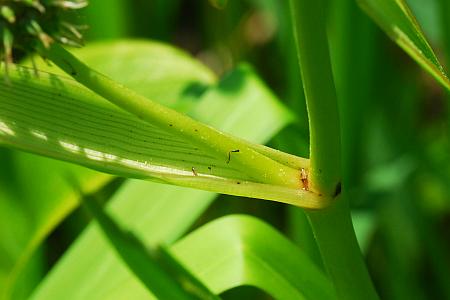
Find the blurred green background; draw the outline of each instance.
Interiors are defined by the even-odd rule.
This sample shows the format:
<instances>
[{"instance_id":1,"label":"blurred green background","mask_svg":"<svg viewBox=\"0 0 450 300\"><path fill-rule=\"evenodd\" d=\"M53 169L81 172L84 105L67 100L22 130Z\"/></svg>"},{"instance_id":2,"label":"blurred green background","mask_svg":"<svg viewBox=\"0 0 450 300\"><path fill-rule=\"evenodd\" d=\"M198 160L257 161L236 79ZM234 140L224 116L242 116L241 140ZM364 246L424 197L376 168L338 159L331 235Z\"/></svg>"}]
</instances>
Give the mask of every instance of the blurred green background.
<instances>
[{"instance_id":1,"label":"blurred green background","mask_svg":"<svg viewBox=\"0 0 450 300\"><path fill-rule=\"evenodd\" d=\"M342 127L345 192L352 202L354 224L360 244L376 286L382 299L450 299L450 134L449 95L396 45L350 0L327 0L328 29L335 79L338 92ZM273 0L231 1L225 10L216 10L207 1L189 0L93 0L78 21L90 26L85 33L87 44L91 41L126 38L151 39L169 43L188 52L221 76L232 70L241 62L249 62L278 97L298 115L296 123L284 129L270 142L270 146L287 152L306 157L308 153L308 125L300 77L287 9L287 1ZM313 237L302 210L281 204L221 195L196 223L195 228L220 216L237 213L247 213L260 217L284 232L320 263ZM407 0L443 64L448 67L450 59L450 12L447 0ZM77 210L54 231L42 248L41 273L32 276L39 278L52 266L90 220L83 210ZM244 287L230 291L223 295L225 299L261 299L266 297L256 289ZM0 174L0 182L5 188L12 179L5 163ZM116 180L101 192L105 199L120 185L120 180ZM2 162L9 162L7 158L15 155L13 151L0 148Z\"/></svg>"}]
</instances>

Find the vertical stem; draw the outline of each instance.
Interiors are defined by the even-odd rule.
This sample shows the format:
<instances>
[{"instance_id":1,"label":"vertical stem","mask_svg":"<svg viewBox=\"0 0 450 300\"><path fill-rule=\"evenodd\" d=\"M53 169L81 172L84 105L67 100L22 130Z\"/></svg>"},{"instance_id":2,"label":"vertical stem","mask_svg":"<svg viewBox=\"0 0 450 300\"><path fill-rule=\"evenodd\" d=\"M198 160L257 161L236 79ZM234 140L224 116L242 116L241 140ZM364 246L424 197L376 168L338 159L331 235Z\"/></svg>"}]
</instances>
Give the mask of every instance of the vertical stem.
<instances>
[{"instance_id":1,"label":"vertical stem","mask_svg":"<svg viewBox=\"0 0 450 300\"><path fill-rule=\"evenodd\" d=\"M335 202L325 210L307 212L311 224L326 268L340 298L359 300L378 299L358 246L351 220L349 207L347 199L339 195L341 178L340 127L336 94L333 80L326 32L324 11L321 0L289 0L303 82L308 110L311 142L310 152L311 168L309 173L310 187L321 194L335 197Z\"/></svg>"},{"instance_id":2,"label":"vertical stem","mask_svg":"<svg viewBox=\"0 0 450 300\"><path fill-rule=\"evenodd\" d=\"M310 135L310 151L311 167L309 173L310 187L318 193L326 195L333 195L341 179L340 160L340 133L337 100L331 69L331 65L325 28L325 19L322 7L321 0L290 0L292 20L296 42L298 57L300 62L309 119Z\"/></svg>"},{"instance_id":3,"label":"vertical stem","mask_svg":"<svg viewBox=\"0 0 450 300\"><path fill-rule=\"evenodd\" d=\"M348 202L344 197L339 197L337 201L330 207L324 210L307 212L311 224L322 256L323 261L329 275L333 282L338 294L342 299L353 300L376 300L378 297L371 280L358 245L352 224Z\"/></svg>"}]
</instances>

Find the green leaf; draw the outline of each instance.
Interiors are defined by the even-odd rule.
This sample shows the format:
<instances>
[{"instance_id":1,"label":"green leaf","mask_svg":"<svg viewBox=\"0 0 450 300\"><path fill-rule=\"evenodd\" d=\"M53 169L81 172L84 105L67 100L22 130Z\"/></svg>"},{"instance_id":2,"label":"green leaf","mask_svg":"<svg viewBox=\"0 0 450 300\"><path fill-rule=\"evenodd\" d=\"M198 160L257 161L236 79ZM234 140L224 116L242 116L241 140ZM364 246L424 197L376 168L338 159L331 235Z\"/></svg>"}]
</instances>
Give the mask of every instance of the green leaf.
<instances>
[{"instance_id":1,"label":"green leaf","mask_svg":"<svg viewBox=\"0 0 450 300\"><path fill-rule=\"evenodd\" d=\"M60 76L43 73L37 78L33 77L28 69L18 68L15 72L11 71L10 80L14 83L0 85L0 93L3 97L0 103L0 142L21 149L59 159L65 160L117 175L146 179L229 194L279 201L309 208L319 208L327 204L327 199L302 189L299 177L295 188L263 183L246 174L246 170L230 163L233 158L240 155L240 149L229 149L227 158L216 156L165 130L145 122L123 111L84 88L73 80ZM228 112L239 106L247 108L243 113L253 114L247 123L256 124L260 117L256 113L253 104L265 97L273 112L273 118L290 118L289 114L280 106L274 97L253 74L249 68L242 68L233 73L216 86L209 89L193 114L203 114L206 106L209 115L215 115L218 107L229 107ZM308 160L289 155L235 138L231 138L245 145L265 157L296 172L296 176L300 177L300 168L308 168ZM268 124L276 123L266 121L263 128L277 130L278 126L270 128Z\"/></svg>"},{"instance_id":2,"label":"green leaf","mask_svg":"<svg viewBox=\"0 0 450 300\"><path fill-rule=\"evenodd\" d=\"M28 266L34 259L37 248L48 235L78 204L78 196L62 178L63 174L72 173L77 179L84 191L89 192L95 191L111 179L110 175L100 173L78 166L22 152L6 151L2 149L0 159L0 187L2 192L0 196L0 219L2 220L0 232L0 274L0 295L14 293L13 299L19 299L25 297L33 287L33 283L27 288L22 287L29 279L24 277L24 273L30 273ZM110 75L124 81L133 87L140 88L142 93L150 97L156 96L163 102L178 107L186 107L187 97L182 96L193 86L207 86L215 82L215 78L211 71L182 52L171 47L157 43L137 41L98 43L80 50L80 55L86 56L86 60L98 65ZM49 68L47 64L43 63L38 68ZM58 72L57 68L50 68L54 72ZM190 101L191 105L195 105L196 101ZM130 65L134 73L130 74ZM120 57L127 57L126 61ZM39 272L43 272L42 266Z\"/></svg>"},{"instance_id":3,"label":"green leaf","mask_svg":"<svg viewBox=\"0 0 450 300\"><path fill-rule=\"evenodd\" d=\"M361 7L389 36L392 39L430 74L449 91L450 89L450 81L443 67L436 56L426 38L415 17L404 0L357 0Z\"/></svg>"},{"instance_id":4,"label":"green leaf","mask_svg":"<svg viewBox=\"0 0 450 300\"><path fill-rule=\"evenodd\" d=\"M193 272L213 291L218 294L238 286L249 285L257 287L265 291L275 299L337 299L331 284L309 257L282 235L265 223L253 217L241 215L234 215L221 218L210 223L193 232L178 242L171 248L171 252L185 265Z\"/></svg>"},{"instance_id":5,"label":"green leaf","mask_svg":"<svg viewBox=\"0 0 450 300\"><path fill-rule=\"evenodd\" d=\"M83 198L83 204L95 218L104 234L123 260L133 272L148 289L155 296L159 299L220 299L210 292L206 287L163 248L147 248L134 234L123 229L106 213L93 196L86 194Z\"/></svg>"},{"instance_id":6,"label":"green leaf","mask_svg":"<svg viewBox=\"0 0 450 300\"><path fill-rule=\"evenodd\" d=\"M67 252L51 271L33 294L31 299L146 299L151 296L144 285L133 275L104 238L100 228L95 224L91 224L72 245ZM106 211L118 222L132 231L149 247L155 247L160 244L171 244L183 234L209 205L215 197L213 193L158 184L144 181L128 180L108 203ZM132 287L128 289L121 288L125 284Z\"/></svg>"},{"instance_id":7,"label":"green leaf","mask_svg":"<svg viewBox=\"0 0 450 300\"><path fill-rule=\"evenodd\" d=\"M106 299L121 299L125 298L146 299L150 296L143 285L124 267L101 237L101 232L92 224L72 246L35 292L33 299ZM148 245L172 243L185 233L216 196L213 193L133 180L129 180L108 204L108 212L112 213L115 219L132 230ZM253 142L260 143L266 142L282 127L290 120L281 115L274 98L243 97L239 94L229 94L228 99L225 89L220 101L215 102L210 98L210 106L214 113L195 108L195 117L199 120ZM190 69L180 68L180 64L172 65L171 62L178 62L176 57L159 58L156 54L152 56L146 55L155 44L151 43L135 44L130 41L115 44L122 49L121 54L129 58L125 60L121 59L113 44L108 43L82 49L77 55L88 63L94 65L99 64L99 70L121 83L134 74L140 74L138 78L154 77L156 66L163 65L167 75L163 81L164 69L159 69L157 78L161 78L160 86L168 86L171 72L182 72ZM234 103L234 110L227 112L227 104ZM130 76L129 61L134 64L133 72ZM156 199L148 200L151 194L158 195ZM202 105L202 98L195 103ZM105 54L113 53L112 58ZM125 285L131 289L122 289ZM262 118L265 123L259 123ZM89 61L90 56L94 61ZM133 52L137 57L133 58Z\"/></svg>"},{"instance_id":8,"label":"green leaf","mask_svg":"<svg viewBox=\"0 0 450 300\"><path fill-rule=\"evenodd\" d=\"M5 224L1 227L5 229L3 237L0 241L0 248L4 247L9 248L14 244L14 254L8 255L8 266L5 270L7 277L5 281L0 283L2 294L14 293L14 299L18 299L26 293L23 287L18 288L14 287L18 282L23 280L22 276L23 271L32 260L36 250L49 233L78 205L78 195L61 179L61 174L70 171L79 181L81 186L87 191L92 192L97 190L111 180L111 176L76 166L42 157L38 157L24 153L10 153L9 162L12 166L8 174L12 178L11 182L4 182L8 185L9 197L0 198L1 205L4 209L0 210L1 218Z\"/></svg>"},{"instance_id":9,"label":"green leaf","mask_svg":"<svg viewBox=\"0 0 450 300\"><path fill-rule=\"evenodd\" d=\"M79 49L73 49L73 53L83 61L120 83L143 95L178 111L188 112L198 103L198 99L206 90L218 82L215 74L205 66L183 51L166 44L148 40L130 40L125 39L93 43ZM50 73L66 76L64 72L55 66L49 66L46 62L38 60L37 68ZM32 63L27 61L26 65L31 67Z\"/></svg>"},{"instance_id":10,"label":"green leaf","mask_svg":"<svg viewBox=\"0 0 450 300\"><path fill-rule=\"evenodd\" d=\"M169 133L175 138L182 141L186 141L193 146L206 151L231 167L237 169L255 179L255 182L288 187L295 190L303 187L300 178L299 170L282 164L260 153L244 141L225 135L220 131L214 128L149 99L122 85L116 81L93 69L58 44L53 43L50 47L42 50L46 56L71 77L98 95L103 97L115 105L144 121ZM231 153L239 153L234 155L231 161ZM197 176L193 169L193 175Z\"/></svg>"}]
</instances>

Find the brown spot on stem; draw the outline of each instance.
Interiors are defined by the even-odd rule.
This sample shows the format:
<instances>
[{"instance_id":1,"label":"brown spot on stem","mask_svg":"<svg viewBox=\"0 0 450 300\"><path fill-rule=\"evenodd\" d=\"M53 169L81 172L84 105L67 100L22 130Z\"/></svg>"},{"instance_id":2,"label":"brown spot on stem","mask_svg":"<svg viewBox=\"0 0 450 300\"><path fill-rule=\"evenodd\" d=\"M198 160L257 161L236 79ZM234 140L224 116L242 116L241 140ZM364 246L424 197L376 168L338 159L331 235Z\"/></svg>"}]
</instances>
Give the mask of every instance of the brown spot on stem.
<instances>
[{"instance_id":1,"label":"brown spot on stem","mask_svg":"<svg viewBox=\"0 0 450 300\"><path fill-rule=\"evenodd\" d=\"M192 171L194 175L194 176L198 176L198 174L195 169L196 168L192 167Z\"/></svg>"},{"instance_id":2,"label":"brown spot on stem","mask_svg":"<svg viewBox=\"0 0 450 300\"><path fill-rule=\"evenodd\" d=\"M303 185L303 187L302 189L307 191L308 190L309 190L308 173L306 169L304 168L302 168L301 171L301 181Z\"/></svg>"}]
</instances>

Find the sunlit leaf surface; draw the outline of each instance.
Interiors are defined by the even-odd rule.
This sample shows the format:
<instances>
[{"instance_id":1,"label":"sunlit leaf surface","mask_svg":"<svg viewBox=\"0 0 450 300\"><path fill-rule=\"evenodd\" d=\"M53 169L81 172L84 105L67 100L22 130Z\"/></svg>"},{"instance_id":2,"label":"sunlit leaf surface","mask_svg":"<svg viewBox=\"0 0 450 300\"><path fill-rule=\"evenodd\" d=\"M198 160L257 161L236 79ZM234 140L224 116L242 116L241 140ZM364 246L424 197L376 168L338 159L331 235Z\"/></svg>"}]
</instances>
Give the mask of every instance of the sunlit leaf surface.
<instances>
[{"instance_id":1,"label":"sunlit leaf surface","mask_svg":"<svg viewBox=\"0 0 450 300\"><path fill-rule=\"evenodd\" d=\"M0 195L0 237L0 294L14 292L14 299L24 298L33 286L30 282L30 273L36 273L31 281L36 285L45 268L36 263L39 259L36 249L49 234L78 204L77 195L64 179L68 172L77 178L84 191L91 192L97 189L110 180L111 176L67 163L25 153L2 149L0 157L0 173L2 185ZM181 95L192 85L206 86L215 82L214 75L206 68L182 52L158 43L125 41L127 42L100 43L89 47L80 51L84 55L89 56L92 63L111 68L108 74L117 77L133 87L144 87L143 93L149 97L158 96L159 101L179 107L186 107ZM46 134L41 130L37 130L38 122L24 132L27 142L45 141ZM0 139L5 137L7 131L4 119ZM133 75L127 67L130 63L135 63ZM23 107L28 98L14 103ZM51 107L46 113L53 112L56 107L60 107L61 103L57 103L55 107ZM68 111L63 115L53 116L60 119L73 112ZM0 97L0 102L10 100L11 98ZM43 62L38 68L49 68ZM127 61L119 58L122 54L127 57ZM57 73L57 69L51 67L51 71ZM116 62L122 63L122 70ZM41 96L46 102L50 99ZM78 123L86 117L82 116ZM14 92L20 94L20 89ZM174 69L173 64L179 67ZM192 100L191 105L196 103ZM23 278L25 272L27 277Z\"/></svg>"},{"instance_id":2,"label":"sunlit leaf surface","mask_svg":"<svg viewBox=\"0 0 450 300\"><path fill-rule=\"evenodd\" d=\"M10 289L5 286L12 286L23 279L19 276L33 258L36 249L51 231L78 205L77 196L60 175L69 172L79 179L81 186L88 191L95 191L111 180L111 176L66 163L32 155L25 153L11 152L3 158L2 166L8 174L9 180L3 181L7 186L1 187L0 200L0 218L2 223L0 231L0 252L5 251L4 255L0 255L1 268L5 275L4 281L0 281L0 292L6 292ZM15 295L17 299L21 293L26 294L27 289L21 286ZM34 272L28 268L27 273ZM41 266L40 273L45 270ZM40 276L38 271L36 278Z\"/></svg>"},{"instance_id":3,"label":"sunlit leaf surface","mask_svg":"<svg viewBox=\"0 0 450 300\"><path fill-rule=\"evenodd\" d=\"M82 197L84 205L95 218L102 231L118 254L130 269L134 273L153 295L159 299L212 300L220 299L214 294L188 270L183 266L168 252L162 247L148 247L138 238L131 232L124 229L112 218L103 209L93 195L85 195Z\"/></svg>"},{"instance_id":4,"label":"sunlit leaf surface","mask_svg":"<svg viewBox=\"0 0 450 300\"><path fill-rule=\"evenodd\" d=\"M233 215L216 220L199 229L175 244L171 249L173 253L214 291L220 293L238 286L249 285L257 287L265 291L275 299L297 299L326 300L337 299L332 287L323 273L314 265L309 257L282 235L263 222L253 217L241 215Z\"/></svg>"}]
</instances>

